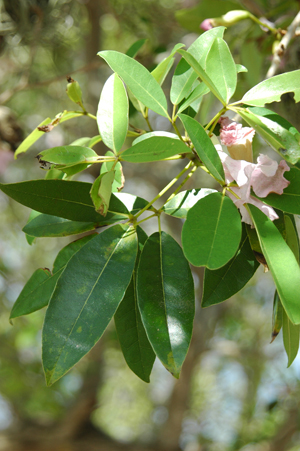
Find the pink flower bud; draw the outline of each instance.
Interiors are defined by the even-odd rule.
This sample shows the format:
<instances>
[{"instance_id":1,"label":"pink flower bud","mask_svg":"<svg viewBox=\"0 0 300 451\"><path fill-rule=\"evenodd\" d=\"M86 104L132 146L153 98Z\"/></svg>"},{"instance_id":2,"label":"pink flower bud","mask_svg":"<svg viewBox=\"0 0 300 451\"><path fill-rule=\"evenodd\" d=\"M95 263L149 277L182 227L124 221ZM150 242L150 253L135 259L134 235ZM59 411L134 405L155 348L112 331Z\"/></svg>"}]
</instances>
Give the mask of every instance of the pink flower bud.
<instances>
[{"instance_id":1,"label":"pink flower bud","mask_svg":"<svg viewBox=\"0 0 300 451\"><path fill-rule=\"evenodd\" d=\"M207 31L213 28L213 25L211 23L211 19L206 19L200 24L200 28L204 30L205 31Z\"/></svg>"},{"instance_id":2,"label":"pink flower bud","mask_svg":"<svg viewBox=\"0 0 300 451\"><path fill-rule=\"evenodd\" d=\"M238 10L233 10L220 17L206 19L201 23L200 28L201 28L206 31L214 27L220 26L224 26L227 27L232 25L240 21L251 17L251 15L248 11Z\"/></svg>"},{"instance_id":3,"label":"pink flower bud","mask_svg":"<svg viewBox=\"0 0 300 451\"><path fill-rule=\"evenodd\" d=\"M243 160L251 162L253 161L252 142L255 132L254 128L246 127L242 127L242 124L238 124L232 121L226 117L222 117L219 121L221 125L220 134L221 143L227 146L228 151L233 159L238 160Z\"/></svg>"}]
</instances>

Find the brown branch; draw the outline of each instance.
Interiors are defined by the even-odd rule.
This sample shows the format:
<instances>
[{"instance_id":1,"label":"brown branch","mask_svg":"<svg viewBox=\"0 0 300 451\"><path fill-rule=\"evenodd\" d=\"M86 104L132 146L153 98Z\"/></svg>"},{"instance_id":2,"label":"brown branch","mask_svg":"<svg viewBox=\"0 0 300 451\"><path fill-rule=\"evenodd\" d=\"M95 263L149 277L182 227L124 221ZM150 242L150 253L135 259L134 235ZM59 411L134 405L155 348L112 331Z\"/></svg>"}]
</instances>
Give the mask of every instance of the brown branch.
<instances>
[{"instance_id":1,"label":"brown branch","mask_svg":"<svg viewBox=\"0 0 300 451\"><path fill-rule=\"evenodd\" d=\"M266 75L266 78L270 78L276 74L280 66L281 60L286 51L287 48L291 41L296 35L296 30L300 25L300 11L294 19L288 28L286 33L283 37L278 45L276 50L273 56L273 59L270 67Z\"/></svg>"}]
</instances>

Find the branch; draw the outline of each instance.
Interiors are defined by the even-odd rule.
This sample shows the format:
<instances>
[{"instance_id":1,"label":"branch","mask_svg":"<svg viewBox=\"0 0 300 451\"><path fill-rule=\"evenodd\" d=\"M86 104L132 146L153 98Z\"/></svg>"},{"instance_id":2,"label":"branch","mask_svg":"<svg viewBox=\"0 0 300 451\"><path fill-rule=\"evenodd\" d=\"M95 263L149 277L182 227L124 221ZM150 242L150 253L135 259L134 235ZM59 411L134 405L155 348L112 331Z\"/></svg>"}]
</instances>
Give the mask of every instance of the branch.
<instances>
[{"instance_id":1,"label":"branch","mask_svg":"<svg viewBox=\"0 0 300 451\"><path fill-rule=\"evenodd\" d=\"M294 19L288 28L286 33L278 45L273 57L272 63L266 75L266 78L269 78L275 75L279 68L281 61L282 58L290 42L296 35L296 30L300 25L300 12L299 12Z\"/></svg>"}]
</instances>

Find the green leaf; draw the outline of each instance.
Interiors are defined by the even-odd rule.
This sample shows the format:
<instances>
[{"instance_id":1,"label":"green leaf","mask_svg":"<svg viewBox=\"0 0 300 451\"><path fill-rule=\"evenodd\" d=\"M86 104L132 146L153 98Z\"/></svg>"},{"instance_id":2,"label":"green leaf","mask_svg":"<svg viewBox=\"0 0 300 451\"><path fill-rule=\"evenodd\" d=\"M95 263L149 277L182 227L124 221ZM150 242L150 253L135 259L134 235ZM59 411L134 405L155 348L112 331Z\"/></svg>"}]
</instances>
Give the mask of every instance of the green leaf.
<instances>
[{"instance_id":1,"label":"green leaf","mask_svg":"<svg viewBox=\"0 0 300 451\"><path fill-rule=\"evenodd\" d=\"M282 95L289 92L294 92L294 99L296 103L300 101L300 87L299 82L300 70L294 70L296 71L287 72L283 74L277 75L265 80L252 88L243 96L241 102L245 103L248 105L259 106L263 106L268 103L275 102L280 102Z\"/></svg>"},{"instance_id":2,"label":"green leaf","mask_svg":"<svg viewBox=\"0 0 300 451\"><path fill-rule=\"evenodd\" d=\"M137 276L137 296L142 319L148 338L156 354L166 368L178 379L190 342L192 333L194 313L194 291L193 280L190 268L177 242L169 234L156 232L149 237L144 246L140 260Z\"/></svg>"},{"instance_id":3,"label":"green leaf","mask_svg":"<svg viewBox=\"0 0 300 451\"><path fill-rule=\"evenodd\" d=\"M14 156L15 160L19 154L27 151L40 137L44 135L43 131L38 130L38 127L49 124L51 122L51 118L47 118L36 127L25 139L18 147L15 152Z\"/></svg>"},{"instance_id":4,"label":"green leaf","mask_svg":"<svg viewBox=\"0 0 300 451\"><path fill-rule=\"evenodd\" d=\"M153 136L139 142L123 152L122 152L120 160L127 161L133 163L144 163L163 160L167 158L175 155L184 153L189 152L189 148L182 141L178 139L161 136Z\"/></svg>"},{"instance_id":5,"label":"green leaf","mask_svg":"<svg viewBox=\"0 0 300 451\"><path fill-rule=\"evenodd\" d=\"M224 301L240 291L253 276L259 266L259 265L252 251L246 229L245 225L243 225L242 233L242 237L238 251L235 255L226 265L219 269L212 271L207 268L205 269L202 302L202 307L207 307Z\"/></svg>"},{"instance_id":6,"label":"green leaf","mask_svg":"<svg viewBox=\"0 0 300 451\"><path fill-rule=\"evenodd\" d=\"M234 256L238 249L241 238L241 221L239 213L237 209L231 200L220 193L212 193L198 201L189 211L187 215L187 219L182 230L182 241L184 253L187 259L195 266L205 266L211 269L217 269L225 265Z\"/></svg>"},{"instance_id":7,"label":"green leaf","mask_svg":"<svg viewBox=\"0 0 300 451\"><path fill-rule=\"evenodd\" d=\"M298 353L299 347L300 329L300 325L295 325L291 322L284 309L283 308L282 315L282 324L283 340L286 353L288 357L288 363L287 368L292 364Z\"/></svg>"},{"instance_id":8,"label":"green leaf","mask_svg":"<svg viewBox=\"0 0 300 451\"><path fill-rule=\"evenodd\" d=\"M99 176L95 181L92 186L90 193L93 203L97 212L106 217L108 211L109 205L110 200L112 192L112 185L115 178L115 171L110 171L100 174Z\"/></svg>"},{"instance_id":9,"label":"green leaf","mask_svg":"<svg viewBox=\"0 0 300 451\"><path fill-rule=\"evenodd\" d=\"M33 237L60 237L83 233L94 229L98 227L98 225L94 223L88 222L81 222L71 221L58 217L50 215L40 214L35 218L33 219L23 228L23 232Z\"/></svg>"},{"instance_id":10,"label":"green leaf","mask_svg":"<svg viewBox=\"0 0 300 451\"><path fill-rule=\"evenodd\" d=\"M42 213L32 210L28 219L27 224L39 215ZM32 245L35 240L35 237L30 235L26 234L26 239L29 245Z\"/></svg>"},{"instance_id":11,"label":"green leaf","mask_svg":"<svg viewBox=\"0 0 300 451\"><path fill-rule=\"evenodd\" d=\"M50 149L42 151L38 155L39 162L49 162L56 165L61 165L72 166L81 163L87 162L87 160L97 159L98 155L94 150L86 147L70 145L68 146L64 146L54 147Z\"/></svg>"},{"instance_id":12,"label":"green leaf","mask_svg":"<svg viewBox=\"0 0 300 451\"><path fill-rule=\"evenodd\" d=\"M291 182L288 187L284 189L283 195L279 195L274 193L270 193L267 197L263 198L258 198L267 204L278 209L292 214L296 214L300 215L300 171L295 168L291 168L290 171L284 173L284 178Z\"/></svg>"},{"instance_id":13,"label":"green leaf","mask_svg":"<svg viewBox=\"0 0 300 451\"><path fill-rule=\"evenodd\" d=\"M71 243L62 249L57 256L54 263L52 274L48 268L36 270L27 282L15 303L11 312L10 319L29 314L38 310L48 305L50 299L58 279L62 273L67 263L73 255L77 252L88 242L96 236L96 234L91 234Z\"/></svg>"},{"instance_id":14,"label":"green leaf","mask_svg":"<svg viewBox=\"0 0 300 451\"><path fill-rule=\"evenodd\" d=\"M123 354L126 361L130 369L145 382L149 382L151 372L155 358L155 355L146 334L141 318L137 302L136 279L136 273L139 261L141 251L148 237L142 229L138 226L137 231L139 248L137 258L131 281L126 291L125 295L114 316L116 329Z\"/></svg>"},{"instance_id":15,"label":"green leaf","mask_svg":"<svg viewBox=\"0 0 300 451\"><path fill-rule=\"evenodd\" d=\"M126 91L123 83L117 75L113 74L108 79L104 85L100 98L97 114L97 121L100 134L105 145L111 149L116 153L120 151L125 141L128 129L128 111L129 105Z\"/></svg>"},{"instance_id":16,"label":"green leaf","mask_svg":"<svg viewBox=\"0 0 300 451\"><path fill-rule=\"evenodd\" d=\"M278 293L276 289L274 296L273 305L272 326L272 334L271 343L273 342L279 333L282 327L283 317L283 312L284 312Z\"/></svg>"},{"instance_id":17,"label":"green leaf","mask_svg":"<svg viewBox=\"0 0 300 451\"><path fill-rule=\"evenodd\" d=\"M115 163L115 161L110 161L112 162L105 162L101 165L101 169L100 174L111 171L114 165L114 170L115 174L114 179L112 185L112 192L118 192L123 189L125 181L125 179L123 173L122 166L120 162ZM105 156L109 156L113 157L114 153L110 151L109 151L107 152L106 152Z\"/></svg>"},{"instance_id":18,"label":"green leaf","mask_svg":"<svg viewBox=\"0 0 300 451\"><path fill-rule=\"evenodd\" d=\"M178 53L180 53L186 61L194 70L203 82L207 85L210 90L225 107L226 104L226 100L219 91L212 79L208 76L204 69L191 54L183 50L179 50Z\"/></svg>"},{"instance_id":19,"label":"green leaf","mask_svg":"<svg viewBox=\"0 0 300 451\"><path fill-rule=\"evenodd\" d=\"M47 309L43 331L43 363L47 384L51 385L61 377L81 359L96 343L102 335L116 311L125 293L131 279L137 253L137 239L135 231L129 226L115 225L98 235L71 258L58 282Z\"/></svg>"},{"instance_id":20,"label":"green leaf","mask_svg":"<svg viewBox=\"0 0 300 451\"><path fill-rule=\"evenodd\" d=\"M213 42L210 50L207 56L206 61L205 71L209 78L211 79L227 105L236 89L237 79L236 65L226 42L221 38L217 37Z\"/></svg>"},{"instance_id":21,"label":"green leaf","mask_svg":"<svg viewBox=\"0 0 300 451\"><path fill-rule=\"evenodd\" d=\"M179 117L183 124L191 140L200 159L206 167L210 172L216 179L224 182L225 178L223 166L217 151L211 140L202 126L194 119L186 115L180 114Z\"/></svg>"},{"instance_id":22,"label":"green leaf","mask_svg":"<svg viewBox=\"0 0 300 451\"><path fill-rule=\"evenodd\" d=\"M120 76L136 98L153 111L169 119L169 117L167 110L167 100L160 86L146 68L133 59L121 53L114 51L103 51L98 53L99 56L104 59L114 72L115 72Z\"/></svg>"},{"instance_id":23,"label":"green leaf","mask_svg":"<svg viewBox=\"0 0 300 451\"><path fill-rule=\"evenodd\" d=\"M249 210L258 235L262 251L272 275L283 306L291 321L295 324L300 324L299 294L300 290L300 270L296 259L293 253L276 227L270 219L255 206L248 204Z\"/></svg>"},{"instance_id":24,"label":"green leaf","mask_svg":"<svg viewBox=\"0 0 300 451\"><path fill-rule=\"evenodd\" d=\"M96 212L89 193L93 184L88 183L71 181L57 180L34 180L12 184L0 184L0 189L6 194L21 204L40 212L75 221L90 222L101 224L105 224L109 219L119 220L126 219L130 213L121 201L112 195L108 213L105 219L101 215Z\"/></svg>"},{"instance_id":25,"label":"green leaf","mask_svg":"<svg viewBox=\"0 0 300 451\"><path fill-rule=\"evenodd\" d=\"M178 110L178 114L184 111L188 106L192 105L194 101L198 99L204 95L210 92L209 88L204 84L206 83L200 83L191 93L187 98L180 106Z\"/></svg>"},{"instance_id":26,"label":"green leaf","mask_svg":"<svg viewBox=\"0 0 300 451\"><path fill-rule=\"evenodd\" d=\"M134 58L137 54L138 52L148 39L146 38L144 39L142 39L138 40L132 44L128 50L127 49L126 55L132 58Z\"/></svg>"},{"instance_id":27,"label":"green leaf","mask_svg":"<svg viewBox=\"0 0 300 451\"><path fill-rule=\"evenodd\" d=\"M194 82L198 78L198 74L193 70L185 59L181 59L176 67L172 82L170 96L171 102L176 105L177 105L189 94ZM225 27L218 27L210 30L203 34L192 43L188 50L188 53L193 56L200 65L205 68L205 61L211 47L216 37L222 38L224 33Z\"/></svg>"},{"instance_id":28,"label":"green leaf","mask_svg":"<svg viewBox=\"0 0 300 451\"><path fill-rule=\"evenodd\" d=\"M131 214L134 215L139 211L148 205L148 201L140 197L130 194L122 192L120 193L115 193L115 197L119 199L126 207ZM153 209L149 206L149 210Z\"/></svg>"},{"instance_id":29,"label":"green leaf","mask_svg":"<svg viewBox=\"0 0 300 451\"><path fill-rule=\"evenodd\" d=\"M152 75L161 86L173 65L175 60L173 57L177 50L185 46L184 44L179 43L174 46L174 47L169 56L163 59L151 73Z\"/></svg>"},{"instance_id":30,"label":"green leaf","mask_svg":"<svg viewBox=\"0 0 300 451\"><path fill-rule=\"evenodd\" d=\"M288 245L292 251L299 265L299 240L296 226L290 216L285 214L284 217L285 228L286 236L286 241Z\"/></svg>"},{"instance_id":31,"label":"green leaf","mask_svg":"<svg viewBox=\"0 0 300 451\"><path fill-rule=\"evenodd\" d=\"M289 163L294 164L300 159L300 146L298 136L293 133L281 125L281 120L280 116L274 114L272 115L267 115L264 111L262 116L253 113L253 109L239 109L238 114L261 135L263 139Z\"/></svg>"},{"instance_id":32,"label":"green leaf","mask_svg":"<svg viewBox=\"0 0 300 451\"><path fill-rule=\"evenodd\" d=\"M199 199L201 199L206 196L217 191L212 189L201 188L203 189L195 189L191 190L183 191L179 193L171 199L163 206L163 211L167 214L179 218L185 219L189 210L197 203Z\"/></svg>"},{"instance_id":33,"label":"green leaf","mask_svg":"<svg viewBox=\"0 0 300 451\"><path fill-rule=\"evenodd\" d=\"M140 142L148 139L154 137L166 137L175 139L179 140L180 138L174 133L169 132L165 131L155 131L151 132L145 133L137 137L132 143L132 145L135 145Z\"/></svg>"},{"instance_id":34,"label":"green leaf","mask_svg":"<svg viewBox=\"0 0 300 451\"><path fill-rule=\"evenodd\" d=\"M244 66L240 64L236 64L235 67L236 65L236 72L239 73L244 72L248 72L248 69Z\"/></svg>"}]
</instances>

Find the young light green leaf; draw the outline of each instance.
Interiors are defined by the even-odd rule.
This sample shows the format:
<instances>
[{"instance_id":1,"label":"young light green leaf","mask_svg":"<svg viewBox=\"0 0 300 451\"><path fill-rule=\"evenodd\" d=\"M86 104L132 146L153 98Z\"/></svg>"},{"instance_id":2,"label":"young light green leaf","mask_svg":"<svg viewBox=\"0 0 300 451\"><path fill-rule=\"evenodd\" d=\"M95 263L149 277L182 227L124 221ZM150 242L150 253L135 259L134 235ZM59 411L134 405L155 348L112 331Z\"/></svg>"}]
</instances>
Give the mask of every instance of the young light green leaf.
<instances>
[{"instance_id":1,"label":"young light green leaf","mask_svg":"<svg viewBox=\"0 0 300 451\"><path fill-rule=\"evenodd\" d=\"M166 368L178 379L190 342L192 333L194 313L194 291L193 280L190 268L183 254L182 250L175 240L168 234L156 232L149 237L144 246L140 260L137 276L137 297L143 323L149 340L156 354Z\"/></svg>"},{"instance_id":2,"label":"young light green leaf","mask_svg":"<svg viewBox=\"0 0 300 451\"><path fill-rule=\"evenodd\" d=\"M172 83L170 97L173 104L177 105L187 96L188 96L193 85L198 76L195 72L185 60L181 59L178 64L172 79ZM217 27L210 30L203 34L192 43L188 50L188 51L205 70L205 61L212 44L217 36L218 37L222 38L224 33L225 27Z\"/></svg>"},{"instance_id":3,"label":"young light green leaf","mask_svg":"<svg viewBox=\"0 0 300 451\"><path fill-rule=\"evenodd\" d=\"M181 140L164 136L154 136L143 140L134 145L130 148L122 152L120 160L127 161L133 163L144 163L163 160L167 158L175 155L184 153L189 152L189 149Z\"/></svg>"},{"instance_id":4,"label":"young light green leaf","mask_svg":"<svg viewBox=\"0 0 300 451\"><path fill-rule=\"evenodd\" d=\"M161 88L157 82L145 67L133 59L121 53L114 51L102 51L97 54L106 61L113 71L117 73L123 80L127 86L138 100L142 102L146 106L162 116L169 118L167 110L167 100Z\"/></svg>"},{"instance_id":5,"label":"young light green leaf","mask_svg":"<svg viewBox=\"0 0 300 451\"><path fill-rule=\"evenodd\" d=\"M147 38L143 39L138 40L132 44L128 50L127 49L126 55L132 58L134 58L137 54L138 52L145 43L147 40Z\"/></svg>"},{"instance_id":6,"label":"young light green leaf","mask_svg":"<svg viewBox=\"0 0 300 451\"><path fill-rule=\"evenodd\" d=\"M18 147L15 152L14 156L15 160L19 154L27 151L38 139L44 135L43 131L38 130L38 128L48 124L51 122L51 118L47 118L36 127L25 139Z\"/></svg>"},{"instance_id":7,"label":"young light green leaf","mask_svg":"<svg viewBox=\"0 0 300 451\"><path fill-rule=\"evenodd\" d=\"M125 182L125 180L121 163L118 161L115 165L115 161L110 161L112 162L104 162L101 166L100 174L111 171L114 165L114 170L115 174L114 179L112 185L112 193L118 192L122 190L124 186ZM107 152L106 152L105 156L109 156L113 157L114 156L113 152L109 151Z\"/></svg>"},{"instance_id":8,"label":"young light green leaf","mask_svg":"<svg viewBox=\"0 0 300 451\"><path fill-rule=\"evenodd\" d=\"M116 329L119 340L124 357L130 369L145 382L150 382L150 375L153 365L155 359L155 355L146 334L141 318L137 302L136 275L138 265L141 251L148 237L142 229L138 226L137 230L138 240L138 254L131 281L126 291L125 295L114 316Z\"/></svg>"},{"instance_id":9,"label":"young light green leaf","mask_svg":"<svg viewBox=\"0 0 300 451\"><path fill-rule=\"evenodd\" d=\"M68 146L63 146L55 147L43 151L38 154L39 163L48 162L52 163L56 165L61 165L72 166L81 163L87 162L87 160L97 159L98 156L94 150L86 147L70 145Z\"/></svg>"},{"instance_id":10,"label":"young light green leaf","mask_svg":"<svg viewBox=\"0 0 300 451\"><path fill-rule=\"evenodd\" d=\"M182 230L182 243L185 256L194 266L205 266L212 270L217 269L225 265L234 256L238 249L241 238L241 221L239 213L232 201L228 198L219 193L212 193L198 201L189 211L187 215L187 219Z\"/></svg>"},{"instance_id":11,"label":"young light green leaf","mask_svg":"<svg viewBox=\"0 0 300 451\"><path fill-rule=\"evenodd\" d=\"M288 187L284 189L282 196L271 192L266 198L260 198L260 200L273 207L278 209L292 214L296 214L300 215L300 171L295 168L291 168L290 171L284 173L284 176L290 183Z\"/></svg>"},{"instance_id":12,"label":"young light green leaf","mask_svg":"<svg viewBox=\"0 0 300 451\"><path fill-rule=\"evenodd\" d=\"M248 69L244 66L240 64L236 64L235 67L236 65L236 72L239 73L244 72L248 72Z\"/></svg>"},{"instance_id":13,"label":"young light green leaf","mask_svg":"<svg viewBox=\"0 0 300 451\"><path fill-rule=\"evenodd\" d=\"M294 99L296 103L300 101L300 87L299 82L300 70L294 70L296 71L287 72L283 74L277 75L265 80L252 88L243 96L241 102L248 105L259 106L263 106L268 103L275 102L279 102L283 94L290 92L294 92Z\"/></svg>"},{"instance_id":14,"label":"young light green leaf","mask_svg":"<svg viewBox=\"0 0 300 451\"><path fill-rule=\"evenodd\" d=\"M217 191L212 189L201 188L203 189L195 189L191 190L183 191L179 193L171 199L163 206L163 211L167 214L179 218L185 219L189 210L201 199L206 196Z\"/></svg>"},{"instance_id":15,"label":"young light green leaf","mask_svg":"<svg viewBox=\"0 0 300 451\"><path fill-rule=\"evenodd\" d=\"M210 90L225 107L226 104L226 98L224 98L213 81L207 74L204 69L191 54L183 50L179 50L178 53L180 53L186 61L193 69L203 82L207 85Z\"/></svg>"},{"instance_id":16,"label":"young light green leaf","mask_svg":"<svg viewBox=\"0 0 300 451\"><path fill-rule=\"evenodd\" d=\"M105 223L112 218L121 220L127 218L129 213L126 207L119 199L112 195L108 213L105 219L99 214L95 210L90 194L92 184L88 183L71 181L57 180L35 180L11 184L0 184L0 189L9 196L21 204L40 212L75 221L101 223Z\"/></svg>"},{"instance_id":17,"label":"young light green leaf","mask_svg":"<svg viewBox=\"0 0 300 451\"><path fill-rule=\"evenodd\" d=\"M209 88L204 84L206 83L200 83L191 93L187 98L180 106L178 110L178 114L182 112L188 107L193 104L193 102L201 97L206 94L210 92Z\"/></svg>"},{"instance_id":18,"label":"young light green leaf","mask_svg":"<svg viewBox=\"0 0 300 451\"><path fill-rule=\"evenodd\" d=\"M283 317L283 313L284 311L278 294L277 289L274 294L273 306L272 323L272 334L271 343L273 342L279 333L282 327Z\"/></svg>"},{"instance_id":19,"label":"young light green leaf","mask_svg":"<svg viewBox=\"0 0 300 451\"><path fill-rule=\"evenodd\" d=\"M115 176L115 171L110 171L100 174L99 176L95 181L92 186L90 193L93 203L97 212L99 212L102 216L106 216L107 212L108 212L109 204L112 192L112 186Z\"/></svg>"},{"instance_id":20,"label":"young light green leaf","mask_svg":"<svg viewBox=\"0 0 300 451\"><path fill-rule=\"evenodd\" d=\"M58 254L55 260L52 273L47 268L36 270L27 282L15 303L11 312L10 319L29 314L42 308L48 304L58 279L62 273L67 263L74 254L79 250L88 242L96 236L96 234L91 234L71 243L62 249Z\"/></svg>"},{"instance_id":21,"label":"young light green leaf","mask_svg":"<svg viewBox=\"0 0 300 451\"><path fill-rule=\"evenodd\" d=\"M254 128L273 149L278 152L281 157L291 164L297 163L300 159L300 146L298 137L293 133L281 125L280 115L267 115L264 111L262 116L255 114L254 111L259 109L239 109L238 113L250 126Z\"/></svg>"},{"instance_id":22,"label":"young light green leaf","mask_svg":"<svg viewBox=\"0 0 300 451\"><path fill-rule=\"evenodd\" d=\"M98 224L93 223L89 222L80 222L67 220L62 218L50 215L40 214L35 218L33 219L23 228L23 232L33 237L60 237L83 233L94 229L98 227Z\"/></svg>"},{"instance_id":23,"label":"young light green leaf","mask_svg":"<svg viewBox=\"0 0 300 451\"><path fill-rule=\"evenodd\" d=\"M247 204L258 235L262 251L272 275L279 295L283 306L286 312L293 324L300 324L299 296L300 288L300 271L298 263L293 253L276 227L270 219L255 206Z\"/></svg>"},{"instance_id":24,"label":"young light green leaf","mask_svg":"<svg viewBox=\"0 0 300 451\"><path fill-rule=\"evenodd\" d=\"M61 377L81 359L96 343L102 335L116 311L123 297L130 282L137 254L137 239L135 231L129 226L115 225L98 235L71 258L58 282L50 301L46 314L43 332L43 362L46 379L48 385L52 384Z\"/></svg>"},{"instance_id":25,"label":"young light green leaf","mask_svg":"<svg viewBox=\"0 0 300 451\"><path fill-rule=\"evenodd\" d=\"M174 46L174 47L169 56L163 59L151 73L157 82L158 82L161 86L169 72L172 67L175 60L173 57L177 50L185 46L184 44L179 43Z\"/></svg>"},{"instance_id":26,"label":"young light green leaf","mask_svg":"<svg viewBox=\"0 0 300 451\"><path fill-rule=\"evenodd\" d=\"M221 38L217 37L213 42L206 59L205 71L209 78L211 79L224 100L227 105L236 89L237 79L236 65L226 42Z\"/></svg>"},{"instance_id":27,"label":"young light green leaf","mask_svg":"<svg viewBox=\"0 0 300 451\"><path fill-rule=\"evenodd\" d=\"M135 145L140 142L146 140L155 136L158 137L166 137L175 139L179 140L179 137L174 133L169 132L165 131L155 131L151 132L145 133L137 137L132 143L132 145Z\"/></svg>"},{"instance_id":28,"label":"young light green leaf","mask_svg":"<svg viewBox=\"0 0 300 451\"><path fill-rule=\"evenodd\" d=\"M123 83L117 75L113 74L108 79L104 85L100 98L97 114L97 121L100 134L105 145L111 149L117 154L121 149L125 141L128 129L128 111L129 105L126 91Z\"/></svg>"},{"instance_id":29,"label":"young light green leaf","mask_svg":"<svg viewBox=\"0 0 300 451\"><path fill-rule=\"evenodd\" d=\"M241 242L238 250L234 257L224 266L222 268L212 271L207 268L205 269L202 302L202 307L207 307L224 301L240 291L253 276L259 266L259 265L252 251L246 229L247 228L243 225Z\"/></svg>"},{"instance_id":30,"label":"young light green leaf","mask_svg":"<svg viewBox=\"0 0 300 451\"><path fill-rule=\"evenodd\" d=\"M222 163L218 154L211 140L202 126L194 119L186 115L180 114L179 117L183 124L191 140L200 159L213 176L218 180L225 182L225 177Z\"/></svg>"}]
</instances>

